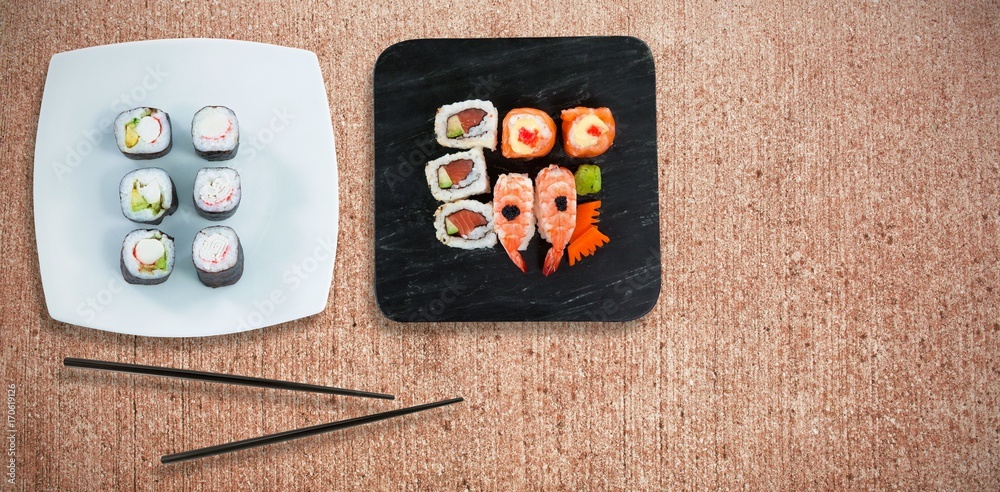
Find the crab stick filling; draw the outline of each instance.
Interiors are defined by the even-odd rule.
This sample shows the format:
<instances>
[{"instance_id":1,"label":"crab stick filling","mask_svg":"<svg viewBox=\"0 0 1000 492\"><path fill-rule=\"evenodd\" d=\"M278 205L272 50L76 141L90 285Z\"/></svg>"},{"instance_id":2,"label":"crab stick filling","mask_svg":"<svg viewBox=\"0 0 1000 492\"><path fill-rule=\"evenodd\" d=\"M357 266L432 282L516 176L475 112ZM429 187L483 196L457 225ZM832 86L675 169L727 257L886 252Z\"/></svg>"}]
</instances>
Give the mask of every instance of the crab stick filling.
<instances>
[{"instance_id":1,"label":"crab stick filling","mask_svg":"<svg viewBox=\"0 0 1000 492\"><path fill-rule=\"evenodd\" d=\"M151 238L146 238L137 242L133 250L133 255L140 264L140 269L145 270L151 270L155 268L165 268L165 247L159 240Z\"/></svg>"},{"instance_id":2,"label":"crab stick filling","mask_svg":"<svg viewBox=\"0 0 1000 492\"><path fill-rule=\"evenodd\" d=\"M213 264L221 262L225 257L229 249L229 243L223 235L219 234L213 234L205 239L200 248L198 254L201 260Z\"/></svg>"},{"instance_id":3,"label":"crab stick filling","mask_svg":"<svg viewBox=\"0 0 1000 492\"><path fill-rule=\"evenodd\" d=\"M199 198L207 205L211 206L219 204L228 200L232 197L234 190L233 185L227 177L223 176L218 176L202 187L199 191Z\"/></svg>"}]
</instances>

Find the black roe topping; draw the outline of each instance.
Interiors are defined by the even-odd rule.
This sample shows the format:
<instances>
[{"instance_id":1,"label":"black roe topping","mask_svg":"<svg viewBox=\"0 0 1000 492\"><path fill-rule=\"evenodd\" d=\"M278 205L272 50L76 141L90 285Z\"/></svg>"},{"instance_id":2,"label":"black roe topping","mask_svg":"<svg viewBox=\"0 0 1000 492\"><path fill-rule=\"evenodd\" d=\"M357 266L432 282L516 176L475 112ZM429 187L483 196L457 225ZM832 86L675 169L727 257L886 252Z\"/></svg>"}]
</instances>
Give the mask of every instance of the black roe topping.
<instances>
[{"instance_id":1,"label":"black roe topping","mask_svg":"<svg viewBox=\"0 0 1000 492\"><path fill-rule=\"evenodd\" d=\"M565 211L566 211L567 207L567 197L565 196L560 196L555 198L555 203L557 208L560 212Z\"/></svg>"},{"instance_id":2,"label":"black roe topping","mask_svg":"<svg viewBox=\"0 0 1000 492\"><path fill-rule=\"evenodd\" d=\"M519 216L521 212L519 208L515 205L506 205L502 210L502 214L507 221L512 221Z\"/></svg>"}]
</instances>

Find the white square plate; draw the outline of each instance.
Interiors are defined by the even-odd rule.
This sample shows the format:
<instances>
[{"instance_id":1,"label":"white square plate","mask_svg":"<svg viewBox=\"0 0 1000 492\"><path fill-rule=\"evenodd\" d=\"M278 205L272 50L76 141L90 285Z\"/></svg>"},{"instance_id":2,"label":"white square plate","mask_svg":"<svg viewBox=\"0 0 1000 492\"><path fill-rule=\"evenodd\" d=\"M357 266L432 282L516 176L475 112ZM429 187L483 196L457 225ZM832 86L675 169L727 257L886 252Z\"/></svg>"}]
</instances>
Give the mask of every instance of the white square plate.
<instances>
[{"instance_id":1,"label":"white square plate","mask_svg":"<svg viewBox=\"0 0 1000 492\"><path fill-rule=\"evenodd\" d=\"M185 337L216 335L264 327L320 313L326 306L332 280L338 228L338 184L333 132L327 96L317 58L313 52L257 43L212 39L170 39L101 46L57 54L50 62L38 123L34 169L34 214L40 270L48 312L55 320L108 331L146 336ZM179 198L179 209L156 227L133 223L121 214L117 187L125 173L141 167L162 167L172 176ZM191 243L197 231L209 225L228 225L239 234L245 253L244 277L234 286L212 289L200 284L191 260ZM177 252L174 271L165 283L155 286L130 285L123 281L119 267L122 239L134 229L155 227L174 237ZM170 114L174 139L172 151L160 158L147 161L131 161L118 151L110 124L120 111L139 106L157 107ZM240 122L240 146L235 159L211 163L194 154L189 127L194 113L205 105L224 105L234 110ZM229 219L215 223L199 217L193 208L192 187L198 169L216 166L234 167L240 172L244 194L237 213Z\"/></svg>"}]
</instances>

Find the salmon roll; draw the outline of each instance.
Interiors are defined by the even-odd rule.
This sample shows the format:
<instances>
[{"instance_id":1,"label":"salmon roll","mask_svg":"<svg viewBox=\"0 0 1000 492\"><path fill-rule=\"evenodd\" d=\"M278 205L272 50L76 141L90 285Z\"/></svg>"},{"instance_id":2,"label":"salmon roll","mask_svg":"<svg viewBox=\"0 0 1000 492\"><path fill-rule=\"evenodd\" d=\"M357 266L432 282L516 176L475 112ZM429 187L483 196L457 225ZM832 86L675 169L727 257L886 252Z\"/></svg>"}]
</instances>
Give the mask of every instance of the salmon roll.
<instances>
[{"instance_id":1,"label":"salmon roll","mask_svg":"<svg viewBox=\"0 0 1000 492\"><path fill-rule=\"evenodd\" d=\"M196 234L192 246L192 258L199 279L204 285L214 288L233 285L242 277L244 266L243 250L238 236L232 228L224 226L211 226L203 229Z\"/></svg>"},{"instance_id":2,"label":"salmon roll","mask_svg":"<svg viewBox=\"0 0 1000 492\"><path fill-rule=\"evenodd\" d=\"M193 115L191 128L193 145L197 154L204 159L211 161L229 160L236 156L239 145L239 124L235 112L225 106L205 106Z\"/></svg>"},{"instance_id":3,"label":"salmon roll","mask_svg":"<svg viewBox=\"0 0 1000 492\"><path fill-rule=\"evenodd\" d=\"M493 213L493 206L492 202L486 204L473 200L461 200L445 204L440 206L435 213L435 226L437 239L449 247L464 249L473 249L490 248L496 245L497 237L494 232Z\"/></svg>"},{"instance_id":4,"label":"salmon roll","mask_svg":"<svg viewBox=\"0 0 1000 492\"><path fill-rule=\"evenodd\" d=\"M204 218L215 221L226 219L234 215L240 203L241 197L241 189L240 176L236 170L228 167L216 167L200 169L195 178L193 193L193 199L197 213Z\"/></svg>"},{"instance_id":5,"label":"salmon roll","mask_svg":"<svg viewBox=\"0 0 1000 492\"><path fill-rule=\"evenodd\" d=\"M132 171L125 175L120 182L120 206L124 216L134 222L153 225L159 225L165 216L174 214L178 206L178 200L173 181L166 171L160 168L144 168Z\"/></svg>"},{"instance_id":6,"label":"salmon roll","mask_svg":"<svg viewBox=\"0 0 1000 492\"><path fill-rule=\"evenodd\" d=\"M532 108L516 108L507 113L502 124L502 155L507 158L532 158L546 156L554 146L556 138L556 126L552 118L545 112Z\"/></svg>"},{"instance_id":7,"label":"salmon roll","mask_svg":"<svg viewBox=\"0 0 1000 492\"><path fill-rule=\"evenodd\" d=\"M443 106L438 109L435 119L435 133L439 144L447 148L469 149L477 147L484 147L495 151L497 140L497 129L498 117L496 108L490 101L476 100L468 100Z\"/></svg>"},{"instance_id":8,"label":"salmon roll","mask_svg":"<svg viewBox=\"0 0 1000 492\"><path fill-rule=\"evenodd\" d=\"M468 151L450 154L429 162L425 169L425 173L429 188L435 199L445 202L449 202L489 192L490 184L482 148L475 148Z\"/></svg>"},{"instance_id":9,"label":"salmon roll","mask_svg":"<svg viewBox=\"0 0 1000 492\"><path fill-rule=\"evenodd\" d=\"M171 274L174 264L175 255L173 238L157 229L145 230L141 229L130 232L123 241L120 260L120 269L124 280L130 284L143 285L154 285L164 283Z\"/></svg>"},{"instance_id":10,"label":"salmon roll","mask_svg":"<svg viewBox=\"0 0 1000 492\"><path fill-rule=\"evenodd\" d=\"M138 160L145 160L157 158L167 154L172 149L171 126L170 119L168 114L156 108L148 107L140 107L124 111L117 116L114 123L114 133L119 150L128 158Z\"/></svg>"},{"instance_id":11,"label":"salmon roll","mask_svg":"<svg viewBox=\"0 0 1000 492\"><path fill-rule=\"evenodd\" d=\"M611 110L605 107L596 108L577 107L561 111L563 139L565 152L570 156L580 158L601 156L612 145L615 137L615 122Z\"/></svg>"}]
</instances>

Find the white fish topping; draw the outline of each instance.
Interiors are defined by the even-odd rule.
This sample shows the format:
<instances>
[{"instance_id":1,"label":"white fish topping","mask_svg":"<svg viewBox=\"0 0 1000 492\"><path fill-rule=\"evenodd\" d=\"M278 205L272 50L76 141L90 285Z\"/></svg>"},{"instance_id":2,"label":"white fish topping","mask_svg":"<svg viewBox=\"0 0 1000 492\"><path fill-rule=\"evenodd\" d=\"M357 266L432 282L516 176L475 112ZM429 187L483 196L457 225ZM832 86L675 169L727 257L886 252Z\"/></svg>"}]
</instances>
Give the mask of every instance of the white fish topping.
<instances>
[{"instance_id":1,"label":"white fish topping","mask_svg":"<svg viewBox=\"0 0 1000 492\"><path fill-rule=\"evenodd\" d=\"M204 240L198 253L200 258L205 262L216 263L220 261L224 258L228 248L228 242L224 236L220 234L213 234Z\"/></svg>"},{"instance_id":2,"label":"white fish topping","mask_svg":"<svg viewBox=\"0 0 1000 492\"><path fill-rule=\"evenodd\" d=\"M144 141L152 143L160 136L161 130L161 124L157 119L151 116L145 116L140 119L135 128L135 130L139 137Z\"/></svg>"},{"instance_id":3,"label":"white fish topping","mask_svg":"<svg viewBox=\"0 0 1000 492\"><path fill-rule=\"evenodd\" d=\"M134 255L140 263L148 265L155 264L164 255L165 249L162 243L158 240L150 238L146 238L139 241L134 248Z\"/></svg>"}]
</instances>

